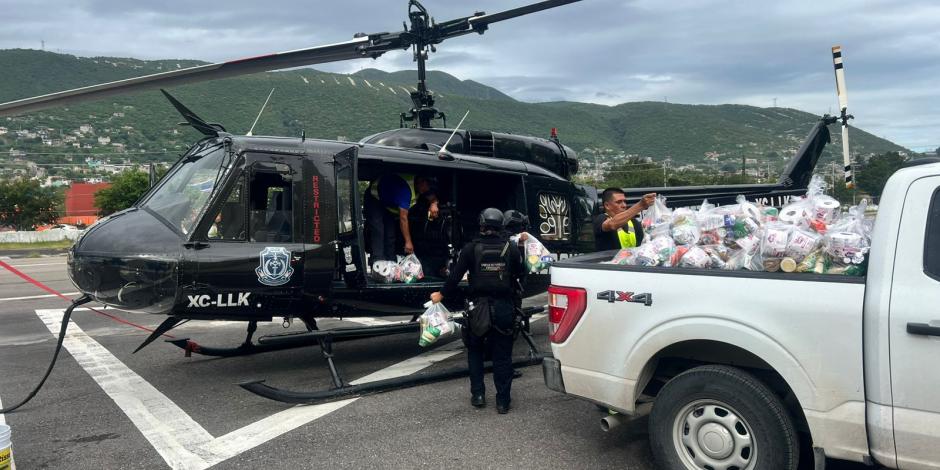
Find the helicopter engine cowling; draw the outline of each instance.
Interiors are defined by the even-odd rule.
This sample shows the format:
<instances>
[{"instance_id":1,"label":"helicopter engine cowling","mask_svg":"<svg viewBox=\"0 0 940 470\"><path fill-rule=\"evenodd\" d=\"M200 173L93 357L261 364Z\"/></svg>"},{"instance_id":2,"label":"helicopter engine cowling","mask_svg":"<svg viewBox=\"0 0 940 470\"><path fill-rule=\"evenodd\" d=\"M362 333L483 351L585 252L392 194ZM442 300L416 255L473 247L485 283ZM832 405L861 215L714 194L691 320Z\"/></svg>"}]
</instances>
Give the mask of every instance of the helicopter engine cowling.
<instances>
[{"instance_id":1,"label":"helicopter engine cowling","mask_svg":"<svg viewBox=\"0 0 940 470\"><path fill-rule=\"evenodd\" d=\"M169 313L176 301L178 293L180 245L180 236L146 210L128 209L100 221L88 229L76 242L68 253L68 270L70 278L79 290L106 305L128 311L144 313Z\"/></svg>"}]
</instances>

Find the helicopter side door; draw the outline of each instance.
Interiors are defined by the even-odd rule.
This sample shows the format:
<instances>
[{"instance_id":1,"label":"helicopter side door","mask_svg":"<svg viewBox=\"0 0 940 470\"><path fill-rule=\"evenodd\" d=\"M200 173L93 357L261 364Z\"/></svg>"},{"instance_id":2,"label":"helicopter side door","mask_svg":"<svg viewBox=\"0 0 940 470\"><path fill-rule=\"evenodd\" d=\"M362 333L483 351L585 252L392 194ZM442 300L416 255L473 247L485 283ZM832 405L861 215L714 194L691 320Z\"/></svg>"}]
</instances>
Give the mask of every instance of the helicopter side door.
<instances>
[{"instance_id":1,"label":"helicopter side door","mask_svg":"<svg viewBox=\"0 0 940 470\"><path fill-rule=\"evenodd\" d=\"M338 271L341 275L346 287L363 287L366 283L365 254L363 249L364 243L361 219L361 204L358 185L358 147L352 147L335 155L334 160L335 181L337 208L337 232L336 243L337 257L336 262Z\"/></svg>"},{"instance_id":2,"label":"helicopter side door","mask_svg":"<svg viewBox=\"0 0 940 470\"><path fill-rule=\"evenodd\" d=\"M298 156L246 153L243 160L207 212L196 234L196 241L189 244L196 253L197 275L192 291L187 293L186 315L193 318L206 317L238 320L251 319L269 319L273 316L289 315L299 308L303 285L304 247L302 160Z\"/></svg>"}]
</instances>

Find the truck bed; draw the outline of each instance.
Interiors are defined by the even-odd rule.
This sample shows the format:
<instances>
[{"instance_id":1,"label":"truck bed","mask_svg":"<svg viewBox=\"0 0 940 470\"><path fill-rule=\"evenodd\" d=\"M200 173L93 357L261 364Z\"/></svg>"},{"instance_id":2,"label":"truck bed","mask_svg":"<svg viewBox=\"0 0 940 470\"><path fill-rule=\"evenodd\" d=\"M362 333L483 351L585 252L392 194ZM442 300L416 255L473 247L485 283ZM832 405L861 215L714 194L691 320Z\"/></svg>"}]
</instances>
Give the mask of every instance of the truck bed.
<instances>
[{"instance_id":1,"label":"truck bed","mask_svg":"<svg viewBox=\"0 0 940 470\"><path fill-rule=\"evenodd\" d=\"M809 427L828 429L822 436L857 436L830 446L816 443L840 456L856 460L866 453L862 334L865 278L852 276L627 266L600 264L612 258L614 250L561 260L552 266L552 285L585 289L587 307L566 341L552 346L560 365L565 391L628 413L634 412L636 401L660 360L672 357L708 361L710 352L720 350L735 363L736 351L741 350L739 365L773 370L783 378L804 410ZM651 295L651 304L622 301L627 296L610 295L609 291Z\"/></svg>"}]
</instances>

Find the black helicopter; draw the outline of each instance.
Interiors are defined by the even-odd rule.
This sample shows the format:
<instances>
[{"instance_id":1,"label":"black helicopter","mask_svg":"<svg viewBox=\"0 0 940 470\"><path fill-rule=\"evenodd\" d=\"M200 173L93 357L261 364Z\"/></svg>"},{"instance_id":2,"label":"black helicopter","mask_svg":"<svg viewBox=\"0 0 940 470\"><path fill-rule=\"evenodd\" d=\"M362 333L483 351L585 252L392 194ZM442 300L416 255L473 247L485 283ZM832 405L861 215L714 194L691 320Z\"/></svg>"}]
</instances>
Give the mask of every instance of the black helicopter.
<instances>
[{"instance_id":1,"label":"black helicopter","mask_svg":"<svg viewBox=\"0 0 940 470\"><path fill-rule=\"evenodd\" d=\"M454 254L476 229L476 215L484 208L516 209L530 215L532 232L554 253L575 254L593 250L590 219L600 206L598 189L571 181L578 170L577 153L561 143L553 131L548 139L485 131L446 129L446 117L434 107L434 97L425 84L425 60L441 41L472 33L483 34L492 23L579 1L549 0L495 14L479 13L438 24L417 0L409 0L409 26L396 33L358 34L350 41L134 78L0 104L0 117L112 95L271 70L361 58L377 58L388 51L412 48L418 71L417 89L411 95L414 107L400 116L400 128L376 134L354 143L296 137L235 136L225 131L223 125L207 122L163 91L188 124L204 135L170 169L162 179L131 208L105 218L87 230L68 252L69 277L88 298L122 310L169 316L140 347L185 321L205 319L247 321L249 337L237 348L206 348L186 339L175 342L189 352L229 356L329 342L334 338L357 338L398 332L397 326L326 334L317 331L317 317L391 316L413 313L444 280L433 276L414 284L383 284L370 278L362 213L363 192L368 182L386 173L434 175L442 206L444 238ZM668 188L670 205L693 205L705 198L717 203L732 203L737 195L778 204L786 197L804 193L813 169L830 135L827 126L836 120L827 117L817 123L779 181L771 184ZM310 332L251 341L257 323L279 317L302 319ZM527 277L527 295L545 291L547 275ZM644 193L666 189L627 189L628 196L637 199ZM443 120L445 128L432 128L435 120ZM343 382L332 369L338 387Z\"/></svg>"}]
</instances>

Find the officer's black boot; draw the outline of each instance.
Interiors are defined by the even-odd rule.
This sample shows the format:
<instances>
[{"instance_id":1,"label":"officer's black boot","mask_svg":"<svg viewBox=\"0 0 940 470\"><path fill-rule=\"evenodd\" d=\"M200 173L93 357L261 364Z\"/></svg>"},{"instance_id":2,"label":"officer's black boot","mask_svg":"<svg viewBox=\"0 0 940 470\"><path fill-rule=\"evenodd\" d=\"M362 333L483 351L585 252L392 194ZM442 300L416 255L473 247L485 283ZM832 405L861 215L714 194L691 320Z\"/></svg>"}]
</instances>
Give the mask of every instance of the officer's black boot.
<instances>
[{"instance_id":1,"label":"officer's black boot","mask_svg":"<svg viewBox=\"0 0 940 470\"><path fill-rule=\"evenodd\" d=\"M472 406L479 408L485 406L486 402L485 397L485 395L481 394L474 394L471 398L471 402Z\"/></svg>"}]
</instances>

